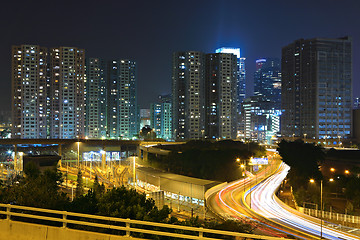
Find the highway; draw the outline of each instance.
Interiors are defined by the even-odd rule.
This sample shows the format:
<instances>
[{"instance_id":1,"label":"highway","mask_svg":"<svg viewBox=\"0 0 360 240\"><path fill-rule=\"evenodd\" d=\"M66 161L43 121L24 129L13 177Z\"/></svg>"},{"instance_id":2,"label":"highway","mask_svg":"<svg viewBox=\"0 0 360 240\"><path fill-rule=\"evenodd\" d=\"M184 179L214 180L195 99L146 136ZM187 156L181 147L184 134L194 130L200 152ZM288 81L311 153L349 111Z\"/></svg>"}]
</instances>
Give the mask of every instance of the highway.
<instances>
[{"instance_id":1,"label":"highway","mask_svg":"<svg viewBox=\"0 0 360 240\"><path fill-rule=\"evenodd\" d=\"M279 237L286 237L290 235L300 239L319 239L321 231L320 219L303 214L292 208L286 205L275 196L275 194L280 185L285 178L290 168L285 163L278 163L273 171L269 166L255 175L248 173L248 177L228 184L219 191L211 195L207 201L209 208L220 216L225 219L238 219L250 221L256 227L256 231L263 234ZM322 235L324 239L345 239L349 240L356 239L360 239L359 237L345 232L341 232L323 225L322 230Z\"/></svg>"}]
</instances>

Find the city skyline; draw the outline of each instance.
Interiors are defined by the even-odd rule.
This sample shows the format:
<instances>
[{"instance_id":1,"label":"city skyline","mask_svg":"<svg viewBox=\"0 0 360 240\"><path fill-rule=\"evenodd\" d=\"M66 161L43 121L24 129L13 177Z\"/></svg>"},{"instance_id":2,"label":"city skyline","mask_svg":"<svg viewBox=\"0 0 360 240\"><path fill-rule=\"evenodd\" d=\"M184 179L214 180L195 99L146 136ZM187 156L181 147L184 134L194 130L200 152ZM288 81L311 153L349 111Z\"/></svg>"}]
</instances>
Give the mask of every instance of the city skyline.
<instances>
[{"instance_id":1,"label":"city skyline","mask_svg":"<svg viewBox=\"0 0 360 240\"><path fill-rule=\"evenodd\" d=\"M356 30L356 11L360 5L355 1L342 1L341 7L335 4L326 4L325 8L323 0L307 5L311 1L302 1L302 5L286 2L274 4L263 1L252 3L238 3L234 1L200 1L189 4L184 2L175 6L174 3L162 1L155 3L140 1L136 3L121 3L109 2L99 5L94 1L85 3L77 2L69 4L64 2L56 6L55 10L50 6L37 2L7 3L3 9L17 10L16 18L12 17L13 11L7 11L1 14L1 21L9 23L2 29L4 37L0 49L0 75L3 86L0 90L1 110L10 110L10 100L11 85L10 66L11 45L34 44L50 48L58 46L76 47L86 50L86 58L98 57L110 60L118 58L135 60L138 64L139 74L138 94L141 107L147 107L147 102L154 102L158 95L171 93L171 54L176 51L194 51L211 52L220 47L238 47L246 59L247 81L247 94L252 93L254 66L255 60L264 57L280 57L282 47L299 38L333 37L353 36L354 66L353 75L354 97L359 97L359 70L355 67L360 64L358 55L360 34ZM187 9L198 14L191 14L187 17L183 14ZM97 13L104 18L91 18ZM207 14L216 10L218 14ZM125 9L130 11L119 11L115 9ZM252 14L256 8L257 14Z\"/></svg>"}]
</instances>

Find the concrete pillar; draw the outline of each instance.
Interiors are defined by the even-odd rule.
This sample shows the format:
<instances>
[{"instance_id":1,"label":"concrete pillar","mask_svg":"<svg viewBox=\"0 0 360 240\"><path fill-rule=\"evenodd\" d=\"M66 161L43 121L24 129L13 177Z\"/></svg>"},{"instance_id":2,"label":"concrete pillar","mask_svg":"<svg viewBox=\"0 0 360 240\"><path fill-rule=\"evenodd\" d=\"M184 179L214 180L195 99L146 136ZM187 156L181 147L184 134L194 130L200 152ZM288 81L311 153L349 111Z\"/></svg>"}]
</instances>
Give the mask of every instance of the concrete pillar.
<instances>
[{"instance_id":1,"label":"concrete pillar","mask_svg":"<svg viewBox=\"0 0 360 240\"><path fill-rule=\"evenodd\" d=\"M101 149L102 161L102 168L105 172L106 168L106 154L105 147L104 145L102 151Z\"/></svg>"},{"instance_id":2,"label":"concrete pillar","mask_svg":"<svg viewBox=\"0 0 360 240\"><path fill-rule=\"evenodd\" d=\"M58 155L60 156L59 165L61 168L62 164L62 144L58 144Z\"/></svg>"},{"instance_id":3,"label":"concrete pillar","mask_svg":"<svg viewBox=\"0 0 360 240\"><path fill-rule=\"evenodd\" d=\"M137 154L140 159L141 157L141 152L140 145L138 145L137 148Z\"/></svg>"},{"instance_id":4,"label":"concrete pillar","mask_svg":"<svg viewBox=\"0 0 360 240\"><path fill-rule=\"evenodd\" d=\"M148 152L147 151L143 151L143 161L148 161Z\"/></svg>"}]
</instances>

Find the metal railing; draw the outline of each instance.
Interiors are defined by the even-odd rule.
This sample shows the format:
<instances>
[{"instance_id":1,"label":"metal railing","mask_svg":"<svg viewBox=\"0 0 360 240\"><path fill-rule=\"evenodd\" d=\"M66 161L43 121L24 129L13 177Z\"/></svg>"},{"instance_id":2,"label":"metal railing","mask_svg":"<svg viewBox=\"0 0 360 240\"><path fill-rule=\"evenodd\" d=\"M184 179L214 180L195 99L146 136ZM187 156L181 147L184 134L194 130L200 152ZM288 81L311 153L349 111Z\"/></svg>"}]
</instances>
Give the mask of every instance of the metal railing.
<instances>
[{"instance_id":1,"label":"metal railing","mask_svg":"<svg viewBox=\"0 0 360 240\"><path fill-rule=\"evenodd\" d=\"M116 230L123 235L128 237L137 233L148 235L152 235L186 239L218 239L222 236L231 236L239 238L248 239L284 240L286 238L281 238L234 232L185 226L134 220L101 216L45 209L5 204L0 204L0 216L6 217L7 220L12 221L30 222L38 224L62 227L65 228L77 229L80 225L82 231L98 232L100 228L102 233L112 230Z\"/></svg>"},{"instance_id":2,"label":"metal railing","mask_svg":"<svg viewBox=\"0 0 360 240\"><path fill-rule=\"evenodd\" d=\"M332 212L322 211L322 218L325 219L333 220L338 221L351 223L356 224L360 224L360 216L351 215L345 214L336 213ZM304 213L308 215L320 218L321 214L321 212L320 210L312 209L307 208L299 207L299 210Z\"/></svg>"}]
</instances>

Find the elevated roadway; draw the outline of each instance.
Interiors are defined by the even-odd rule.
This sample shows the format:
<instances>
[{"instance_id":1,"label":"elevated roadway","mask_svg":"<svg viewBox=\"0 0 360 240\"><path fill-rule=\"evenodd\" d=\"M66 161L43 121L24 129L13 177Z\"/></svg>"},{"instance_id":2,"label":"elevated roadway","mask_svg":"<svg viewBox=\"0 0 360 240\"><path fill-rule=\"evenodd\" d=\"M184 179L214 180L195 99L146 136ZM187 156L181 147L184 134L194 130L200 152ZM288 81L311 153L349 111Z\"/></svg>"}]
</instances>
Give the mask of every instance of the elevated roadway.
<instances>
[{"instance_id":1,"label":"elevated roadway","mask_svg":"<svg viewBox=\"0 0 360 240\"><path fill-rule=\"evenodd\" d=\"M283 163L279 162L275 165L273 172L268 166L266 173L266 169L259 171L256 175L248 174L249 176L243 179L228 184L221 189L210 196L207 201L208 206L216 213L224 219L233 219L250 220L255 227L263 234L280 237L291 235L299 239L319 239L322 231L323 238L328 239L348 239L346 240L360 239L359 237L346 232L342 232L326 226L321 226L320 219L306 215L286 205L276 197L275 193L286 176L290 168Z\"/></svg>"}]
</instances>

